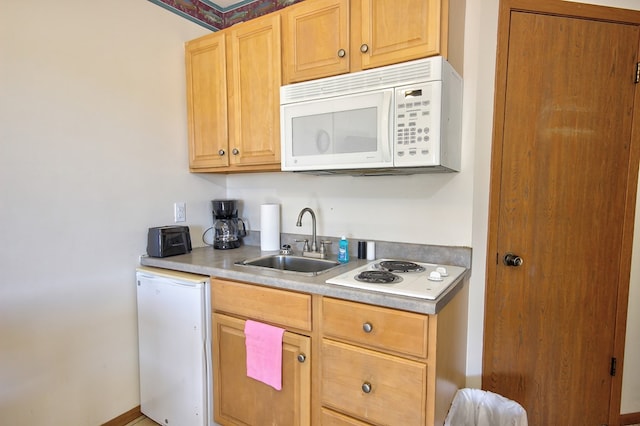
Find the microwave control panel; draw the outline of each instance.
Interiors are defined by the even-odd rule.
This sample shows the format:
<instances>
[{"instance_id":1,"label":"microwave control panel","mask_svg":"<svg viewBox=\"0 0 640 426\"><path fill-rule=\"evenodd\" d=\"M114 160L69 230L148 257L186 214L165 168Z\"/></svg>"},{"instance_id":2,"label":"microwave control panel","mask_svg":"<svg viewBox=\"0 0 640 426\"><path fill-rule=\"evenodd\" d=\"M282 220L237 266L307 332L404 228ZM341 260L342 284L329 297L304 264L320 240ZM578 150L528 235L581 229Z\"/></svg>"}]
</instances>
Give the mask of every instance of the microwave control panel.
<instances>
[{"instance_id":1,"label":"microwave control panel","mask_svg":"<svg viewBox=\"0 0 640 426\"><path fill-rule=\"evenodd\" d=\"M439 164L440 143L439 125L440 121L441 83L438 81L395 88L395 113L394 162L395 166L426 166Z\"/></svg>"}]
</instances>

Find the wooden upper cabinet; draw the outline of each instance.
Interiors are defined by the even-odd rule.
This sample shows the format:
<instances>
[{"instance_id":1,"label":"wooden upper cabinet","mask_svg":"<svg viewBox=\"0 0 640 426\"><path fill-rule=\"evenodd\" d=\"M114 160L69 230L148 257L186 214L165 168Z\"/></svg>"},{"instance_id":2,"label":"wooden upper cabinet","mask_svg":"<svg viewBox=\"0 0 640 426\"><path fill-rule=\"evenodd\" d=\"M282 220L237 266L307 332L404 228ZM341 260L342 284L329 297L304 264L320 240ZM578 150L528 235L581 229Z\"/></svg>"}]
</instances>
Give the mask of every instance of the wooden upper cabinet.
<instances>
[{"instance_id":1,"label":"wooden upper cabinet","mask_svg":"<svg viewBox=\"0 0 640 426\"><path fill-rule=\"evenodd\" d=\"M228 43L229 52L227 65L228 75L230 163L237 166L266 165L276 165L276 170L280 170L279 90L281 83L281 74L280 15L270 14L230 28Z\"/></svg>"},{"instance_id":2,"label":"wooden upper cabinet","mask_svg":"<svg viewBox=\"0 0 640 426\"><path fill-rule=\"evenodd\" d=\"M270 14L197 39L186 44L187 104L189 136L190 170L197 172L280 171L279 89L281 82L280 14Z\"/></svg>"},{"instance_id":3,"label":"wooden upper cabinet","mask_svg":"<svg viewBox=\"0 0 640 426\"><path fill-rule=\"evenodd\" d=\"M194 40L186 44L187 111L188 116L189 157L190 169L195 170L203 168L228 166L228 156L220 155L220 151L226 152L228 142L227 107L226 60L225 33L217 33L210 36Z\"/></svg>"},{"instance_id":4,"label":"wooden upper cabinet","mask_svg":"<svg viewBox=\"0 0 640 426\"><path fill-rule=\"evenodd\" d=\"M400 3L396 0L308 0L283 9L283 83L287 84L383 66L431 56L441 55L449 59L457 70L461 73L464 24L464 0L404 0ZM451 38L453 51L449 51ZM448 56L453 53L453 60Z\"/></svg>"},{"instance_id":5,"label":"wooden upper cabinet","mask_svg":"<svg viewBox=\"0 0 640 426\"><path fill-rule=\"evenodd\" d=\"M441 54L440 46L441 28L441 0L403 0L401 4L396 0L352 0L351 10L352 14L351 64L353 70L368 69Z\"/></svg>"},{"instance_id":6,"label":"wooden upper cabinet","mask_svg":"<svg viewBox=\"0 0 640 426\"><path fill-rule=\"evenodd\" d=\"M283 80L287 83L308 80L350 72L349 56L349 0L316 0L302 2L283 10L283 32L282 36L283 56Z\"/></svg>"}]
</instances>

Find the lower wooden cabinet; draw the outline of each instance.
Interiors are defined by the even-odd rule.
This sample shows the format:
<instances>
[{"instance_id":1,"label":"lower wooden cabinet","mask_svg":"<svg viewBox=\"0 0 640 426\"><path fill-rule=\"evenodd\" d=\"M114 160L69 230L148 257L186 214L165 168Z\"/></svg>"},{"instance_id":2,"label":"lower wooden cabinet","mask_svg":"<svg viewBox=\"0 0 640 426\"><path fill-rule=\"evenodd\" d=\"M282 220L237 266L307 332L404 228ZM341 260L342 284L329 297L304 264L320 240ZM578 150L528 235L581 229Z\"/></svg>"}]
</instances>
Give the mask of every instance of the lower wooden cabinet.
<instances>
[{"instance_id":1,"label":"lower wooden cabinet","mask_svg":"<svg viewBox=\"0 0 640 426\"><path fill-rule=\"evenodd\" d=\"M221 279L211 278L212 313L213 369L215 421L222 425L256 425L306 426L311 424L311 378L312 374L311 319L311 295ZM284 328L282 351L282 390L277 390L270 386L247 376L244 326L247 319L253 320Z\"/></svg>"},{"instance_id":2,"label":"lower wooden cabinet","mask_svg":"<svg viewBox=\"0 0 640 426\"><path fill-rule=\"evenodd\" d=\"M468 295L466 286L436 315L427 315L326 297L319 304L321 330L319 362L320 399L317 403L321 405L319 418L322 425L387 425L442 426L456 390L465 386L466 352L466 327Z\"/></svg>"},{"instance_id":3,"label":"lower wooden cabinet","mask_svg":"<svg viewBox=\"0 0 640 426\"><path fill-rule=\"evenodd\" d=\"M427 315L327 297L220 279L212 278L213 363L215 420L222 425L311 425L334 426L395 425L442 426L456 390L465 385L468 290L466 284L452 300L436 315ZM284 328L283 349L282 390L278 391L263 383L247 377L244 326L247 318Z\"/></svg>"},{"instance_id":4,"label":"lower wooden cabinet","mask_svg":"<svg viewBox=\"0 0 640 426\"><path fill-rule=\"evenodd\" d=\"M305 426L310 424L311 370L310 364L311 341L309 337L285 331L283 338L282 387L279 391L246 375L246 357L244 327L245 320L221 314L213 314L214 341L214 369L215 421L223 425L278 425Z\"/></svg>"}]
</instances>

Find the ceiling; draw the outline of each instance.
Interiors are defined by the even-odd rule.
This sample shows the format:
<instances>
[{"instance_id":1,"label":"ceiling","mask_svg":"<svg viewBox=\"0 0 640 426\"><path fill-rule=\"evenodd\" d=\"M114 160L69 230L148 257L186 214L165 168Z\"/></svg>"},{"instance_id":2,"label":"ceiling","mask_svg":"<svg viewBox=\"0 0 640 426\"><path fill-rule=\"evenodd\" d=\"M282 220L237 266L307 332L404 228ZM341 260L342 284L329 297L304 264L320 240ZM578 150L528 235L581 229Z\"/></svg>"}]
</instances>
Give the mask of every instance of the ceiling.
<instances>
[{"instance_id":1,"label":"ceiling","mask_svg":"<svg viewBox=\"0 0 640 426\"><path fill-rule=\"evenodd\" d=\"M240 22L249 20L285 7L303 0L217 0L213 1L207 0L148 0L174 13L213 31L219 30Z\"/></svg>"}]
</instances>

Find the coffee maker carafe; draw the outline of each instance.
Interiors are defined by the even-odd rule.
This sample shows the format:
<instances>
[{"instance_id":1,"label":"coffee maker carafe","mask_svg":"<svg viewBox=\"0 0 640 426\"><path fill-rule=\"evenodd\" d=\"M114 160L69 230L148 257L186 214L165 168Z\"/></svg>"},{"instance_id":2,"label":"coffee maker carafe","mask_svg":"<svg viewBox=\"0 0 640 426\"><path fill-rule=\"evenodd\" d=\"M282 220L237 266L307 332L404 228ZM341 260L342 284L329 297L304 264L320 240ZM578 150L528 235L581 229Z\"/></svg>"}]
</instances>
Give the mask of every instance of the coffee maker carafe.
<instances>
[{"instance_id":1,"label":"coffee maker carafe","mask_svg":"<svg viewBox=\"0 0 640 426\"><path fill-rule=\"evenodd\" d=\"M236 200L212 200L212 210L214 221L213 229L214 235L213 247L216 249L231 249L241 247L241 238L246 236L246 230L244 222L238 218Z\"/></svg>"}]
</instances>

